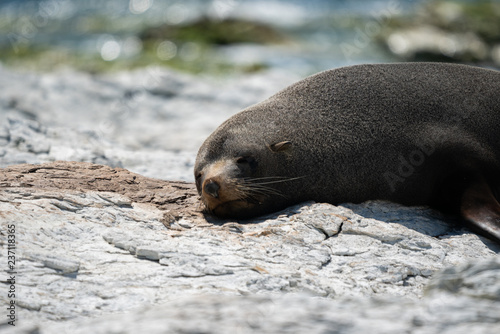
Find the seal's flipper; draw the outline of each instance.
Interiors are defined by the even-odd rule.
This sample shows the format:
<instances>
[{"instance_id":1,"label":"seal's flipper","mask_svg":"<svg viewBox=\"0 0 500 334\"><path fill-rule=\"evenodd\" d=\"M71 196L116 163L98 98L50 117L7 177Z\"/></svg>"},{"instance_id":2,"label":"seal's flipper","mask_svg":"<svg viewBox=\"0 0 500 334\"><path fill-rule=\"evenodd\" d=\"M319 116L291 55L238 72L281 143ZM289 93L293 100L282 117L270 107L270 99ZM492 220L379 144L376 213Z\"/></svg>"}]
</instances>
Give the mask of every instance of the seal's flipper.
<instances>
[{"instance_id":1,"label":"seal's flipper","mask_svg":"<svg viewBox=\"0 0 500 334\"><path fill-rule=\"evenodd\" d=\"M491 239L500 242L500 204L496 198L487 182L482 177L469 185L463 194L460 208L462 216L467 222L471 224L471 228Z\"/></svg>"}]
</instances>

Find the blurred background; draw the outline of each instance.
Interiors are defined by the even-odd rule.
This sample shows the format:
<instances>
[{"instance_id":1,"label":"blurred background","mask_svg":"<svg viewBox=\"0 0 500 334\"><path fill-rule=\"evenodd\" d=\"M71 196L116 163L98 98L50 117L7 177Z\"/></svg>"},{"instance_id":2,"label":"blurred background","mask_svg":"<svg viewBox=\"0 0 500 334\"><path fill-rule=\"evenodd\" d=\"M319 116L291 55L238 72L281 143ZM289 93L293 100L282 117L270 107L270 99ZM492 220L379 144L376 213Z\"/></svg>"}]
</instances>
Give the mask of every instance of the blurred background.
<instances>
[{"instance_id":1,"label":"blurred background","mask_svg":"<svg viewBox=\"0 0 500 334\"><path fill-rule=\"evenodd\" d=\"M325 69L358 63L397 61L451 61L481 64L487 66L500 66L500 1L360 0L207 0L170 1L166 0L128 0L88 1L66 0L2 0L0 4L0 61L7 66L45 71L66 66L93 73L142 67L155 64L193 73L228 74L260 71L269 68L281 68L305 75Z\"/></svg>"},{"instance_id":2,"label":"blurred background","mask_svg":"<svg viewBox=\"0 0 500 334\"><path fill-rule=\"evenodd\" d=\"M123 167L146 176L193 181L192 169L198 148L209 134L228 117L248 106L259 102L301 78L322 70L353 64L408 61L440 61L464 63L500 69L500 1L386 0L182 0L87 0L0 0L0 167L23 163L38 163L59 160L85 161Z\"/></svg>"}]
</instances>

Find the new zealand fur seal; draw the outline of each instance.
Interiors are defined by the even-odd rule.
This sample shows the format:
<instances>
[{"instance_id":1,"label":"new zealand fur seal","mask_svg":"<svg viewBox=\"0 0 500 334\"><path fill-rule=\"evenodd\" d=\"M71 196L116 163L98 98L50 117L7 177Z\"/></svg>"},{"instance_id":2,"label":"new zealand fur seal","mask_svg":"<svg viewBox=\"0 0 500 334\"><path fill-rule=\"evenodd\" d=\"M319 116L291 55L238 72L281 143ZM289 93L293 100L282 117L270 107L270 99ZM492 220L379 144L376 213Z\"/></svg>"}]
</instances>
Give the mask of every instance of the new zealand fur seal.
<instances>
[{"instance_id":1,"label":"new zealand fur seal","mask_svg":"<svg viewBox=\"0 0 500 334\"><path fill-rule=\"evenodd\" d=\"M279 210L292 204L307 200L337 204L345 202L359 203L368 200L387 200L407 205L427 205L443 211L458 214L487 236L500 242L500 72L465 65L436 63L398 63L394 64L360 65L329 70L313 75L286 88L273 96L234 115L217 128L206 140L199 150L194 169L198 192L208 211L218 217L247 218Z\"/></svg>"}]
</instances>

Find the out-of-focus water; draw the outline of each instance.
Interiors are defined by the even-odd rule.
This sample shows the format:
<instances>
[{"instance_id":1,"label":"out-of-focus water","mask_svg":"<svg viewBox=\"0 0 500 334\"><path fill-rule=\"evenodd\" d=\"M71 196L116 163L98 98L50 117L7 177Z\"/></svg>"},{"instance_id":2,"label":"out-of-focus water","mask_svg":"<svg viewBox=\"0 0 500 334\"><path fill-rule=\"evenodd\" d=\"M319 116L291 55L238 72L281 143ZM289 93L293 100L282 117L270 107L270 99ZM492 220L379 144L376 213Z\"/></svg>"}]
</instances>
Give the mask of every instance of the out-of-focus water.
<instances>
[{"instance_id":1,"label":"out-of-focus water","mask_svg":"<svg viewBox=\"0 0 500 334\"><path fill-rule=\"evenodd\" d=\"M262 63L270 67L289 69L303 73L312 72L328 68L364 62L378 62L391 60L390 56L372 40L375 34L389 17L409 12L426 0L296 0L292 1L274 0L215 0L211 1L191 0L185 1L133 0L88 1L66 0L14 0L0 2L0 46L4 48L26 44L64 48L86 54L100 54L105 60L132 57L141 52L142 44L137 34L146 27L163 24L183 24L204 16L221 19L231 17L266 23L294 38L293 42L284 46L266 47L254 45L234 45L217 48L215 57L221 57L230 62L239 63ZM363 19L373 22L369 27Z\"/></svg>"}]
</instances>

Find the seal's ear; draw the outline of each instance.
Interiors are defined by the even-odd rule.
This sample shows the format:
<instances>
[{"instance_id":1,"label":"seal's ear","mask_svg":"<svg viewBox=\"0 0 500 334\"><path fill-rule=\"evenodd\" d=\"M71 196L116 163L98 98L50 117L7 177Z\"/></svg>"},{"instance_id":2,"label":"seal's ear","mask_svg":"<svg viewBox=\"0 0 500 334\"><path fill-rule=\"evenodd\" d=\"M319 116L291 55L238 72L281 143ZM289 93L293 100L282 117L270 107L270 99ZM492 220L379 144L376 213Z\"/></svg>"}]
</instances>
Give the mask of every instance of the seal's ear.
<instances>
[{"instance_id":1,"label":"seal's ear","mask_svg":"<svg viewBox=\"0 0 500 334\"><path fill-rule=\"evenodd\" d=\"M292 146L292 143L289 141L283 141L281 142L280 142L269 145L269 148L274 152L279 152L284 151L288 149Z\"/></svg>"}]
</instances>

